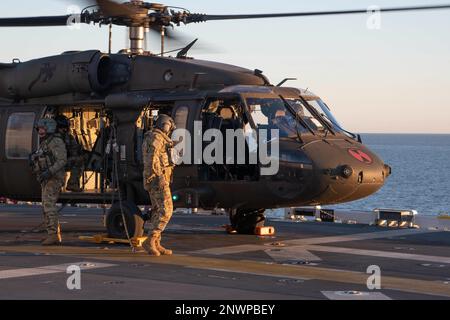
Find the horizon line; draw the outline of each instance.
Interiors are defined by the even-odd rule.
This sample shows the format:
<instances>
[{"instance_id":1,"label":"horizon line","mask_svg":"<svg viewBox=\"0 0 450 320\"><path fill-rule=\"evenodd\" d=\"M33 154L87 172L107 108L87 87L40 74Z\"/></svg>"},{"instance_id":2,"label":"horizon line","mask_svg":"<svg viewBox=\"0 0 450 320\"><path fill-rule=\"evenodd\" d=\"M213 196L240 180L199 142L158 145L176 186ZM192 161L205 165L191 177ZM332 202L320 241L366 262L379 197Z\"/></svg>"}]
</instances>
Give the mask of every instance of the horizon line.
<instances>
[{"instance_id":1,"label":"horizon line","mask_svg":"<svg viewBox=\"0 0 450 320\"><path fill-rule=\"evenodd\" d=\"M367 134L388 134L409 135L450 135L450 132L444 133L436 133L418 132L416 133L412 132L363 132L359 133L356 134L360 134L362 135ZM353 132L351 133L355 133L357 132Z\"/></svg>"}]
</instances>

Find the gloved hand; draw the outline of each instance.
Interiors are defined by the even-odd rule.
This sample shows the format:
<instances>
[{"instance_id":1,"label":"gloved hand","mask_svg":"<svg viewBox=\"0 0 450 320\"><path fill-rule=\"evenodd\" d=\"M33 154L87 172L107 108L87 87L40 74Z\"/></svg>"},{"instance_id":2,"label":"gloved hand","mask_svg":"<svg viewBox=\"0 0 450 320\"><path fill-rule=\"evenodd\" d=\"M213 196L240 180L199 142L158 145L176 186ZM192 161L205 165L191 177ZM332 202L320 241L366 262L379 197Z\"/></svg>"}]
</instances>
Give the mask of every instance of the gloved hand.
<instances>
[{"instance_id":1,"label":"gloved hand","mask_svg":"<svg viewBox=\"0 0 450 320\"><path fill-rule=\"evenodd\" d=\"M39 183L42 183L48 180L51 176L51 172L48 170L45 171L40 174L39 174L37 178Z\"/></svg>"}]
</instances>

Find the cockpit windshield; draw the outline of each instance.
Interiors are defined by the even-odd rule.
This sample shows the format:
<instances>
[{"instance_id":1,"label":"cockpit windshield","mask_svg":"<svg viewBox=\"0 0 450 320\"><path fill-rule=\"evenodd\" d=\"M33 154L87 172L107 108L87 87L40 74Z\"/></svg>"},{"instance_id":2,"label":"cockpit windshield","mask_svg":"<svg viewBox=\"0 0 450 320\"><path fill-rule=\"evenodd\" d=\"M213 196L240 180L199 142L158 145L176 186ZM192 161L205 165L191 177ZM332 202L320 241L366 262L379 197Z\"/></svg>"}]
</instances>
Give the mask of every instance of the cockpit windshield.
<instances>
[{"instance_id":1,"label":"cockpit windshield","mask_svg":"<svg viewBox=\"0 0 450 320\"><path fill-rule=\"evenodd\" d=\"M344 129L343 128L331 112L329 108L322 100L318 99L313 99L315 100L308 100L307 102L310 107L314 108L317 113L332 127L334 131L339 132L341 132L353 138L356 138L356 135Z\"/></svg>"},{"instance_id":2,"label":"cockpit windshield","mask_svg":"<svg viewBox=\"0 0 450 320\"><path fill-rule=\"evenodd\" d=\"M255 98L251 97L247 99L247 104L251 115L255 123L259 129L278 129L280 137L296 138L300 134L306 133L325 134L331 129L335 132L340 132L354 137L354 135L344 130L340 125L324 102L319 99L308 100L306 104L302 98L287 98L284 100L280 98Z\"/></svg>"},{"instance_id":3,"label":"cockpit windshield","mask_svg":"<svg viewBox=\"0 0 450 320\"><path fill-rule=\"evenodd\" d=\"M317 100L311 100L307 101L308 104L315 109L318 114L322 116L328 123L331 126L336 129L341 129L340 125L333 115L329 109L323 101L319 99L315 99Z\"/></svg>"}]
</instances>

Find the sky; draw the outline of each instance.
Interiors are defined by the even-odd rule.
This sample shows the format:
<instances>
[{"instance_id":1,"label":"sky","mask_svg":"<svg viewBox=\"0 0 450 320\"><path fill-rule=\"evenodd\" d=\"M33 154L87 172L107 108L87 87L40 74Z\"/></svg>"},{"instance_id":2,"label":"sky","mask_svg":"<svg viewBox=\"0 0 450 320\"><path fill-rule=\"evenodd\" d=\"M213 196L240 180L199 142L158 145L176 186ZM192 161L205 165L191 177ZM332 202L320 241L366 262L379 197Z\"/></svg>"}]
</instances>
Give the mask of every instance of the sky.
<instances>
[{"instance_id":1,"label":"sky","mask_svg":"<svg viewBox=\"0 0 450 320\"><path fill-rule=\"evenodd\" d=\"M450 10L381 14L380 28L367 28L368 21L375 25L369 15L310 17L237 21L214 21L180 27L176 30L184 34L186 44L195 38L199 37L198 48L191 53L196 58L223 62L254 69L261 69L274 85L287 77L298 78L285 85L295 87L308 88L319 96L328 104L339 121L347 130L362 133L450 133ZM106 27L82 26L80 30L70 30L66 27L36 28L0 28L0 62L10 62L14 57L23 61L73 50L99 49L106 52L108 47L108 32ZM231 0L221 1L191 0L172 0L164 4L185 7L195 13L226 14L292 12L352 9L365 9L372 5L384 7L442 4L450 4L450 0L357 0L316 0L312 1L264 0ZM80 6L77 0L1 0L0 5L0 16L4 17L66 14L71 4ZM125 27L113 27L113 52L127 46ZM158 39L149 48L158 53Z\"/></svg>"}]
</instances>

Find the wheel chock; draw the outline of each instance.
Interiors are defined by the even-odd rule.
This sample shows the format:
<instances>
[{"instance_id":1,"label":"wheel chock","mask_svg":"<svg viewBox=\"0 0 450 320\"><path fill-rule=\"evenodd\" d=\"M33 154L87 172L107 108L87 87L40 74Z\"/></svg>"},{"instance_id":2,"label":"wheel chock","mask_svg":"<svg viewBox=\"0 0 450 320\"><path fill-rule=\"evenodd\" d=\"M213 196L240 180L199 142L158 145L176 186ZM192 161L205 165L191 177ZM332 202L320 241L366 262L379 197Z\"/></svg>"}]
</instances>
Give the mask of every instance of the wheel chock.
<instances>
[{"instance_id":1,"label":"wheel chock","mask_svg":"<svg viewBox=\"0 0 450 320\"><path fill-rule=\"evenodd\" d=\"M271 226L265 226L263 227L256 227L255 230L255 235L262 236L273 236L275 233L275 228Z\"/></svg>"},{"instance_id":2,"label":"wheel chock","mask_svg":"<svg viewBox=\"0 0 450 320\"><path fill-rule=\"evenodd\" d=\"M264 227L256 227L254 233L255 235L260 236L273 236L275 233L275 228L271 226L266 226ZM236 229L235 229L230 225L223 225L223 226L228 234L236 234L238 233Z\"/></svg>"}]
</instances>

